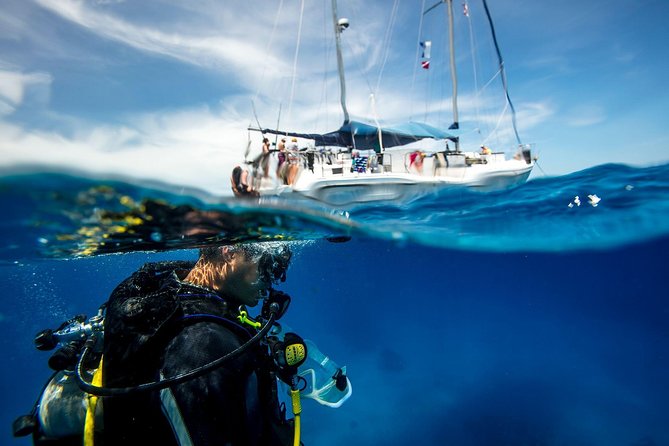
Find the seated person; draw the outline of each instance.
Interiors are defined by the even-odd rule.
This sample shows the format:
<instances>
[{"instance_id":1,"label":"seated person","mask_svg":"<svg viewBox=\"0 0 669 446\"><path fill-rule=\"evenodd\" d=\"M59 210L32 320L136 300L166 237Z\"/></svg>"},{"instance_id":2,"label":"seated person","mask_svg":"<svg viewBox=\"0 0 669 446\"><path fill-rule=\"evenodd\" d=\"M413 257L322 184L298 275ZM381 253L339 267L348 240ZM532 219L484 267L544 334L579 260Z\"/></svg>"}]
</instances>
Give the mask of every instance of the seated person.
<instances>
[{"instance_id":1,"label":"seated person","mask_svg":"<svg viewBox=\"0 0 669 446\"><path fill-rule=\"evenodd\" d=\"M248 170L244 169L237 165L232 171L231 180L231 186L234 196L241 197L245 196L250 197L258 196L257 191L254 191L249 183L249 177Z\"/></svg>"}]
</instances>

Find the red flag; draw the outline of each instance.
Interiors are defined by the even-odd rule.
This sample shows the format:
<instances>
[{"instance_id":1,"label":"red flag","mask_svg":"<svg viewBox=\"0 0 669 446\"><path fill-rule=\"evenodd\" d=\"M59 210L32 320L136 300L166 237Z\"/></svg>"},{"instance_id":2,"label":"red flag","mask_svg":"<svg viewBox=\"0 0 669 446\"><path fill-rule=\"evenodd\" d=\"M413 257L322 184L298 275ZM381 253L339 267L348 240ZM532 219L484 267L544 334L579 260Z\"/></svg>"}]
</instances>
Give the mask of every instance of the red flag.
<instances>
[{"instance_id":1,"label":"red flag","mask_svg":"<svg viewBox=\"0 0 669 446\"><path fill-rule=\"evenodd\" d=\"M429 59L421 62L421 65L423 69L429 69L430 63Z\"/></svg>"}]
</instances>

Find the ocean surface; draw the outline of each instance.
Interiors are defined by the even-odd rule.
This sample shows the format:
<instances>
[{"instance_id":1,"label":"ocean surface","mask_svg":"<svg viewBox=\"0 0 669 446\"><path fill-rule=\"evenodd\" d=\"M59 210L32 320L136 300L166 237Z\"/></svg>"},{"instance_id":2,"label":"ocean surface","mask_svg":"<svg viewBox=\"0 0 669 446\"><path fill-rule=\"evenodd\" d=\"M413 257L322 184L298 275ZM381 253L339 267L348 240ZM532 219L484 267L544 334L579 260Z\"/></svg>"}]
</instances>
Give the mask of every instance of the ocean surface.
<instances>
[{"instance_id":1,"label":"ocean surface","mask_svg":"<svg viewBox=\"0 0 669 446\"><path fill-rule=\"evenodd\" d=\"M75 314L93 315L119 282L147 261L197 258L197 247L219 243L274 241L290 243L294 256L286 282L279 287L294 299L283 321L348 370L354 395L337 410L303 401L303 442L307 445L497 445L669 446L669 302L666 282L669 271L669 165L642 168L606 164L565 176L536 179L510 191L485 193L456 189L404 203L331 208L309 201L270 198L255 203L215 197L202 192L118 179L112 181L61 173L3 173L0 177L1 234L0 239L0 343L5 356L1 366L0 445L28 445L31 441L11 438L11 421L29 412L49 374L48 353L35 350L32 337L43 328L55 328Z\"/></svg>"}]
</instances>

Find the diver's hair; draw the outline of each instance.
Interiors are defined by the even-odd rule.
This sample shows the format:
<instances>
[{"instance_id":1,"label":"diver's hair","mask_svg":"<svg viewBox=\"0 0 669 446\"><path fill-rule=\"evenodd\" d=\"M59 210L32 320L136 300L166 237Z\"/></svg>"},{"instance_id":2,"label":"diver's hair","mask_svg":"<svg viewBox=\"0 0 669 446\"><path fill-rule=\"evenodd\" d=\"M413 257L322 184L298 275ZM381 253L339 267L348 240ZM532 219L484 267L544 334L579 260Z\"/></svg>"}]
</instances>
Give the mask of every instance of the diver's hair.
<instances>
[{"instance_id":1,"label":"diver's hair","mask_svg":"<svg viewBox=\"0 0 669 446\"><path fill-rule=\"evenodd\" d=\"M257 243L253 244L242 244L200 248L200 256L195 266L186 279L195 285L204 285L212 283L215 277L226 277L231 271L233 267L233 260L238 256L243 256L244 260L257 262L260 275L268 284L285 280L286 273L292 256L290 249L284 244L278 246L274 243Z\"/></svg>"},{"instance_id":2,"label":"diver's hair","mask_svg":"<svg viewBox=\"0 0 669 446\"><path fill-rule=\"evenodd\" d=\"M194 267L186 277L186 281L199 286L206 286L212 284L216 277L226 277L230 271L232 257L223 254L223 250L218 248L205 248L200 251L200 257Z\"/></svg>"},{"instance_id":3,"label":"diver's hair","mask_svg":"<svg viewBox=\"0 0 669 446\"><path fill-rule=\"evenodd\" d=\"M214 247L207 247L199 249L199 260L210 262L230 262L234 256L234 253L238 251L243 251L234 246L216 246Z\"/></svg>"}]
</instances>

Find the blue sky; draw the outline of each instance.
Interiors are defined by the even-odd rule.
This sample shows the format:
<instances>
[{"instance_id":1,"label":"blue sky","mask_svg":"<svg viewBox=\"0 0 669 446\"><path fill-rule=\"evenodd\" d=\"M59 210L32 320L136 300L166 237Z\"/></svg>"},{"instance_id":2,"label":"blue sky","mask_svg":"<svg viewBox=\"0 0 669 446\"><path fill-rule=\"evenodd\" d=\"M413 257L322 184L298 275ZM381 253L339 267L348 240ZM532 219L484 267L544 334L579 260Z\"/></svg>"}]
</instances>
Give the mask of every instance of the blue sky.
<instances>
[{"instance_id":1,"label":"blue sky","mask_svg":"<svg viewBox=\"0 0 669 446\"><path fill-rule=\"evenodd\" d=\"M229 194L228 172L242 158L248 137L246 127L254 122L252 100L262 126L275 126L281 108L281 127L304 131L334 130L342 121L332 43L329 0L306 2L302 12L300 0L171 1L167 0L4 0L0 6L0 167L31 163L80 169L99 174L121 174L205 188L213 192ZM663 0L567 0L561 1L489 0L506 66L511 96L517 110L522 142L534 143L544 171L555 176L611 161L646 166L669 161L667 65L669 4ZM349 17L352 26L343 34L349 108L354 117L376 117L388 123L414 118L438 125L450 125L450 84L443 67L445 14L443 7L424 19L422 39L433 40L433 64L429 71L415 70L421 0L339 0L339 15ZM473 96L473 73L467 22L461 11L461 1L455 1L461 93L461 121L465 129L496 127L499 97ZM489 91L500 89L480 1L469 0L475 45L482 50L476 71L478 86L490 81ZM468 143L475 148L483 138L472 132ZM502 134L490 144L508 144ZM298 33L301 42L295 63ZM374 92L375 108L369 101Z\"/></svg>"}]
</instances>

